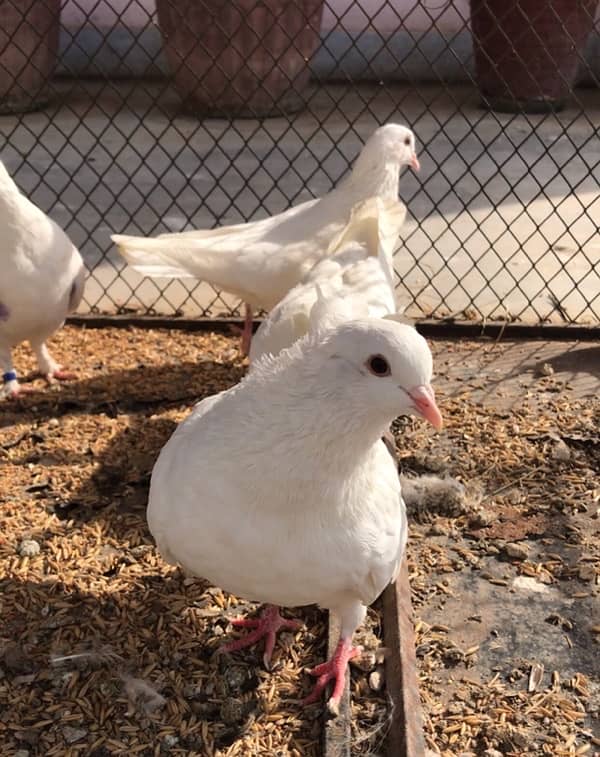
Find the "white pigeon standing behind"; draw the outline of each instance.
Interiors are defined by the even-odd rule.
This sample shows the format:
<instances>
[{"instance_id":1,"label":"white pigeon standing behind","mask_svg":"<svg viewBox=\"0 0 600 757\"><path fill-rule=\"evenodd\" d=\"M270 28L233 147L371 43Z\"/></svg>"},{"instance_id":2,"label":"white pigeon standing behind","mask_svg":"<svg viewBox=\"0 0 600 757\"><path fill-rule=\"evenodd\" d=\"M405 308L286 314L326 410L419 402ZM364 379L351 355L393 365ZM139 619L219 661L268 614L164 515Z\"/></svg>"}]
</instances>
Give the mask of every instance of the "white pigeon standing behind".
<instances>
[{"instance_id":1,"label":"white pigeon standing behind","mask_svg":"<svg viewBox=\"0 0 600 757\"><path fill-rule=\"evenodd\" d=\"M357 202L373 196L397 200L400 167L409 164L419 171L419 164L415 150L415 137L411 130L401 125L387 124L374 131L357 158L350 173L332 190L322 197L302 203L274 216L256 221L213 229L162 234L155 238L113 234L112 239L129 265L142 274L150 277L193 278L207 282L221 290L238 296L247 304L243 348L246 353L251 342L252 308L272 309L328 251L330 244L346 224L352 209Z\"/></svg>"},{"instance_id":2,"label":"white pigeon standing behind","mask_svg":"<svg viewBox=\"0 0 600 757\"><path fill-rule=\"evenodd\" d=\"M333 311L338 311L337 320L350 320L365 317L384 317L396 312L392 255L407 212L404 204L395 199L372 197L353 206L348 223L331 245L327 257L319 261L293 289L274 307L253 336L250 352L251 364L265 354L276 355L307 333L310 322L319 319L319 307L313 307L321 298L329 321Z\"/></svg>"},{"instance_id":3,"label":"white pigeon standing behind","mask_svg":"<svg viewBox=\"0 0 600 757\"><path fill-rule=\"evenodd\" d=\"M396 465L380 438L397 414L416 413L440 429L442 421L431 386L432 355L426 342L413 327L389 320L362 319L312 331L275 359L264 356L238 385L200 402L163 448L152 474L147 515L149 527L164 558L240 597L268 603L260 619L239 624L255 626L252 634L225 645L221 651L231 652L265 638L264 660L268 667L277 631L294 624L279 615L278 607L317 604L339 615L342 633L333 658L312 671L319 678L314 691L305 702L315 701L332 678L336 684L328 706L335 713L343 688L348 661L358 653L352 644L353 633L365 618L366 608L397 575L407 536L407 522Z\"/></svg>"},{"instance_id":4,"label":"white pigeon standing behind","mask_svg":"<svg viewBox=\"0 0 600 757\"><path fill-rule=\"evenodd\" d=\"M73 378L72 374L65 371L52 359L45 342L63 323L68 313L74 311L82 300L85 278L85 267L81 256L64 231L42 211L21 193L0 161L0 229L2 234L0 288L0 368L3 378L0 397L15 397L21 389L12 363L11 348L27 339L36 356L40 372L49 380Z\"/></svg>"}]
</instances>

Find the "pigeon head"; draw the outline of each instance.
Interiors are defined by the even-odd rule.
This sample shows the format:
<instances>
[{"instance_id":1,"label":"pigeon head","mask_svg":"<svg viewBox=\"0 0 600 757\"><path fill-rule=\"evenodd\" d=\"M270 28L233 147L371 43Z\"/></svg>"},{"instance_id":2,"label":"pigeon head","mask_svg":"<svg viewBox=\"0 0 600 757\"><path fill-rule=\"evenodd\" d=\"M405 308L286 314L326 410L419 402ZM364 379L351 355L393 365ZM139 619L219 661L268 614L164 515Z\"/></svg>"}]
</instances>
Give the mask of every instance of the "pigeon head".
<instances>
[{"instance_id":1,"label":"pigeon head","mask_svg":"<svg viewBox=\"0 0 600 757\"><path fill-rule=\"evenodd\" d=\"M394 124L387 124L374 131L365 144L355 161L351 172L342 186L348 186L357 198L376 196L396 199L398 195L398 184L401 165L411 165L416 171L420 168L415 149L415 138L413 132L405 126Z\"/></svg>"},{"instance_id":2,"label":"pigeon head","mask_svg":"<svg viewBox=\"0 0 600 757\"><path fill-rule=\"evenodd\" d=\"M395 161L400 165L410 165L414 170L419 171L420 167L415 148L415 136L410 129L402 125L390 123L376 129L367 142L362 152L376 152L384 156L387 162Z\"/></svg>"},{"instance_id":3,"label":"pigeon head","mask_svg":"<svg viewBox=\"0 0 600 757\"><path fill-rule=\"evenodd\" d=\"M366 412L388 423L399 415L412 414L423 417L438 430L442 427L442 417L435 400L434 392L431 386L432 372L432 355L426 340L410 325L386 319L364 319L342 323L325 334L322 345L324 361L321 370L335 382L336 390L345 402L357 408L364 408Z\"/></svg>"}]
</instances>

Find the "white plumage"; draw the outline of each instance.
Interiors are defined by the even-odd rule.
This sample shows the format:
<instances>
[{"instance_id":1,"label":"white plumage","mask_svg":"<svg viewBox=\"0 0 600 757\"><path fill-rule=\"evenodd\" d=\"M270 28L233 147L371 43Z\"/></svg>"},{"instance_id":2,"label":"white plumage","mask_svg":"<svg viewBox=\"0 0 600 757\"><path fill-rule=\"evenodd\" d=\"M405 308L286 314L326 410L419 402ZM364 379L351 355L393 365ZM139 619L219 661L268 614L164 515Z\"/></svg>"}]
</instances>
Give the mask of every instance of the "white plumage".
<instances>
[{"instance_id":1,"label":"white plumage","mask_svg":"<svg viewBox=\"0 0 600 757\"><path fill-rule=\"evenodd\" d=\"M64 323L66 315L77 308L83 295L85 276L85 268L81 256L64 231L51 219L21 193L0 161L0 227L2 234L0 289L0 370L3 376L3 384L0 388L0 396L15 396L20 389L12 362L11 348L28 339L36 356L40 371L50 380L71 377L53 360L44 342Z\"/></svg>"},{"instance_id":2,"label":"white plumage","mask_svg":"<svg viewBox=\"0 0 600 757\"><path fill-rule=\"evenodd\" d=\"M199 403L189 417L180 425L161 452L152 474L147 521L163 557L239 596L273 605L303 605L316 603L340 615L341 637L335 657L323 666L316 692L320 692L330 678L337 680L330 706L335 711L342 690L347 661L355 654L351 642L353 632L364 618L366 608L396 575L406 542L407 526L396 467L380 437L399 413L419 413L439 427L441 420L431 387L432 357L425 340L410 326L386 320L362 319L312 331L274 359L265 355L239 385ZM266 663L281 619L271 606L251 639L267 636ZM244 641L226 645L227 652L242 647Z\"/></svg>"},{"instance_id":3,"label":"white plumage","mask_svg":"<svg viewBox=\"0 0 600 757\"><path fill-rule=\"evenodd\" d=\"M384 317L396 312L392 255L406 212L405 206L397 200L372 197L355 205L346 226L330 246L329 255L315 264L300 283L293 288L272 310L261 324L253 338L250 350L250 359L252 363L265 354L276 355L308 332L310 322L317 322L322 317L315 306L319 298L323 299L324 317L330 319L339 313L339 320L350 320L366 317Z\"/></svg>"},{"instance_id":4,"label":"white plumage","mask_svg":"<svg viewBox=\"0 0 600 757\"><path fill-rule=\"evenodd\" d=\"M251 306L269 309L276 305L328 251L332 241L346 224L353 206L358 202L372 196L397 200L400 166L411 163L418 170L413 133L406 127L389 123L375 131L364 146L351 171L332 191L320 198L305 202L277 215L257 221L214 229L162 234L155 238L113 235L112 239L127 262L139 272L147 276L177 278L189 277L208 282L222 290L238 296Z\"/></svg>"}]
</instances>

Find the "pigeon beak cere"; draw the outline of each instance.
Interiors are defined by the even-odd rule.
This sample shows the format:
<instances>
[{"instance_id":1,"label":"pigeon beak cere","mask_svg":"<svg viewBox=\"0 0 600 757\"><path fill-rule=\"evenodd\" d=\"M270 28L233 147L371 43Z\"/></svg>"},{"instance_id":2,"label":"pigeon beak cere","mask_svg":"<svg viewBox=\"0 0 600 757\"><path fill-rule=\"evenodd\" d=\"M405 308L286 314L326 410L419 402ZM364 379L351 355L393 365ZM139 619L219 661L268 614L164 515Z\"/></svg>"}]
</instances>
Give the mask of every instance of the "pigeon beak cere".
<instances>
[{"instance_id":1,"label":"pigeon beak cere","mask_svg":"<svg viewBox=\"0 0 600 757\"><path fill-rule=\"evenodd\" d=\"M408 393L414 404L418 413L433 425L435 429L439 431L443 425L442 416L437 406L433 389L430 385L420 385L409 390Z\"/></svg>"},{"instance_id":2,"label":"pigeon beak cere","mask_svg":"<svg viewBox=\"0 0 600 757\"><path fill-rule=\"evenodd\" d=\"M420 164L416 154L417 153L413 153L410 163L411 167L417 172L421 171L420 170Z\"/></svg>"}]
</instances>

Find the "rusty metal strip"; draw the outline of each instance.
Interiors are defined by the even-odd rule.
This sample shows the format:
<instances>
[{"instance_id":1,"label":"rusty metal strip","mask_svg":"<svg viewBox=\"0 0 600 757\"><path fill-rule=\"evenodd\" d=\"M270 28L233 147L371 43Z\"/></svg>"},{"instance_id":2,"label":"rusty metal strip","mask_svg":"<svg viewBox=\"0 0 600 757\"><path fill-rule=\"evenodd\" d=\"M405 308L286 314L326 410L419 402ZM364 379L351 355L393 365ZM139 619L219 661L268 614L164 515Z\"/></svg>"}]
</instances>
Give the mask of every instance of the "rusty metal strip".
<instances>
[{"instance_id":1,"label":"rusty metal strip","mask_svg":"<svg viewBox=\"0 0 600 757\"><path fill-rule=\"evenodd\" d=\"M423 757L425 750L422 715L417 674L412 609L407 565L405 557L397 581L388 586L383 594L384 644L391 653L386 658L386 687L394 705L393 716L387 741L387 754L391 757Z\"/></svg>"},{"instance_id":2,"label":"rusty metal strip","mask_svg":"<svg viewBox=\"0 0 600 757\"><path fill-rule=\"evenodd\" d=\"M338 717L331 717L325 708L323 735L323 757L351 757L351 715L349 682L350 678L350 671L348 670L344 692L340 704L340 709ZM340 627L338 619L330 613L328 627L328 639L327 660L332 657L336 649L340 634Z\"/></svg>"},{"instance_id":3,"label":"rusty metal strip","mask_svg":"<svg viewBox=\"0 0 600 757\"><path fill-rule=\"evenodd\" d=\"M592 324L536 324L493 322L474 322L426 319L420 320L416 319L414 324L423 335L432 337L447 338L455 336L465 338L524 339L571 340L595 340L600 338L600 325ZM231 326L243 327L243 320L234 318L215 318L201 317L195 318L171 316L146 316L130 314L104 315L98 314L68 316L67 324L95 328L126 328L132 326L139 328L173 328L192 331L210 331L231 333ZM255 322L255 330L261 322L258 318Z\"/></svg>"}]
</instances>

